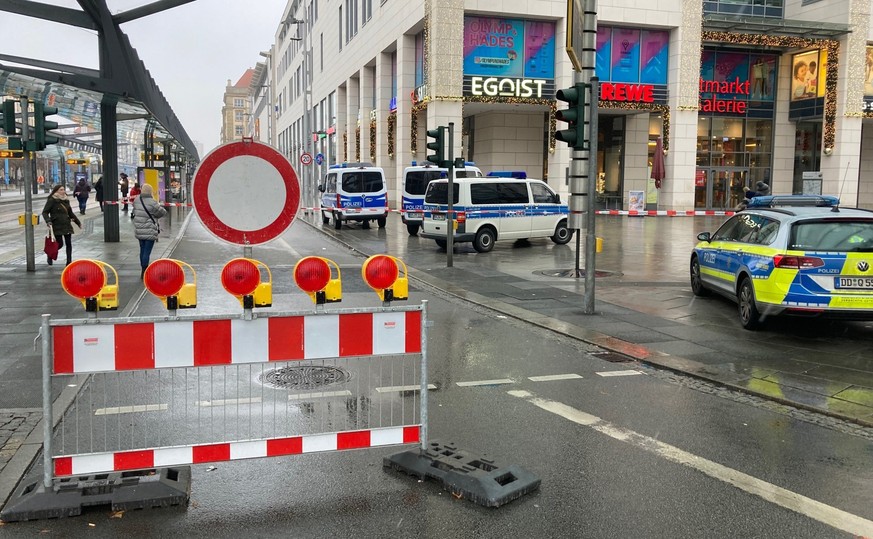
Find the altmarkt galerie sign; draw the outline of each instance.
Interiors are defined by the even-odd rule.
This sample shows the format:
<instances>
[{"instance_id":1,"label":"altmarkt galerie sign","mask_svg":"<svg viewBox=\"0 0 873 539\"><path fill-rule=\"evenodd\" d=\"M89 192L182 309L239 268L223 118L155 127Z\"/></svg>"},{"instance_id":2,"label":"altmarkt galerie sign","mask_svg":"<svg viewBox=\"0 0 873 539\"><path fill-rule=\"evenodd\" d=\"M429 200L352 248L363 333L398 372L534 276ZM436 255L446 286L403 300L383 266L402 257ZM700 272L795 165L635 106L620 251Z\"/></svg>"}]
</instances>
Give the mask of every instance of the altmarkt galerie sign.
<instances>
[{"instance_id":1,"label":"altmarkt galerie sign","mask_svg":"<svg viewBox=\"0 0 873 539\"><path fill-rule=\"evenodd\" d=\"M553 99L555 91L554 73L555 55L555 22L466 16L464 34L464 60L463 95L468 96L503 98L508 100L517 99Z\"/></svg>"}]
</instances>

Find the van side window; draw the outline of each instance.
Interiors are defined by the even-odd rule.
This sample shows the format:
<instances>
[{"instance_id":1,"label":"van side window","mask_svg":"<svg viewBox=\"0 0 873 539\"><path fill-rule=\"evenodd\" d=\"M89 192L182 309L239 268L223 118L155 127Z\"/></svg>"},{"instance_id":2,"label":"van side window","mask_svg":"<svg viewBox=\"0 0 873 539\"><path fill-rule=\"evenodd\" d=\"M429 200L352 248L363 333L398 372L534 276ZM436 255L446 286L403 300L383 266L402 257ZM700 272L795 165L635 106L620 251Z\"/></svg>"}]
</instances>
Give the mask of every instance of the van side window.
<instances>
[{"instance_id":1,"label":"van side window","mask_svg":"<svg viewBox=\"0 0 873 539\"><path fill-rule=\"evenodd\" d=\"M517 183L501 183L497 184L500 198L500 204L525 204L529 203L529 197L527 185L525 182L519 182Z\"/></svg>"},{"instance_id":2,"label":"van side window","mask_svg":"<svg viewBox=\"0 0 873 539\"><path fill-rule=\"evenodd\" d=\"M554 195L545 185L537 183L532 183L530 184L533 197L534 203L554 203Z\"/></svg>"},{"instance_id":3,"label":"van side window","mask_svg":"<svg viewBox=\"0 0 873 539\"><path fill-rule=\"evenodd\" d=\"M379 191L383 188L382 176L379 172L367 171L355 171L344 173L342 177L342 191L349 193L361 193Z\"/></svg>"},{"instance_id":4,"label":"van side window","mask_svg":"<svg viewBox=\"0 0 873 539\"><path fill-rule=\"evenodd\" d=\"M326 180L326 193L336 193L336 173L332 173L327 175Z\"/></svg>"},{"instance_id":5,"label":"van side window","mask_svg":"<svg viewBox=\"0 0 873 539\"><path fill-rule=\"evenodd\" d=\"M437 170L423 170L421 171L411 171L406 175L405 186L405 191L410 194L416 195L420 195L424 194L428 185L432 180L441 178L442 172Z\"/></svg>"},{"instance_id":6,"label":"van side window","mask_svg":"<svg viewBox=\"0 0 873 539\"><path fill-rule=\"evenodd\" d=\"M472 204L521 204L528 203L529 200L526 183L522 182L516 183L471 183L470 188L471 200Z\"/></svg>"}]
</instances>

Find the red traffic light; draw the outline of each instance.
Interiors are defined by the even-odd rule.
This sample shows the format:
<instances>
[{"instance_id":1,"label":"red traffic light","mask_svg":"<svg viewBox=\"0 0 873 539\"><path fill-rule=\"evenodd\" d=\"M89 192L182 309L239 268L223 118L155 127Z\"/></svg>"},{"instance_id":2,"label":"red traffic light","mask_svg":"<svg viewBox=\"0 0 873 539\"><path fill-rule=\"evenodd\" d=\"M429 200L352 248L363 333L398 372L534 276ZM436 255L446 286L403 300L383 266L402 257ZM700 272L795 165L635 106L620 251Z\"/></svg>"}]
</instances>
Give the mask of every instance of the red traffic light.
<instances>
[{"instance_id":1,"label":"red traffic light","mask_svg":"<svg viewBox=\"0 0 873 539\"><path fill-rule=\"evenodd\" d=\"M375 255L366 260L362 269L362 275L365 282L372 288L376 290L383 290L391 288L399 276L399 272L398 265L394 258L386 255Z\"/></svg>"},{"instance_id":2,"label":"red traffic light","mask_svg":"<svg viewBox=\"0 0 873 539\"><path fill-rule=\"evenodd\" d=\"M221 274L221 282L226 291L237 297L251 295L260 283L260 271L256 264L251 260L244 258L240 258L229 261L224 267Z\"/></svg>"},{"instance_id":3,"label":"red traffic light","mask_svg":"<svg viewBox=\"0 0 873 539\"><path fill-rule=\"evenodd\" d=\"M64 270L61 277L62 286L68 294L79 299L85 299L95 297L99 294L107 282L107 277L105 272L101 265L91 260L77 260L69 264Z\"/></svg>"},{"instance_id":4,"label":"red traffic light","mask_svg":"<svg viewBox=\"0 0 873 539\"><path fill-rule=\"evenodd\" d=\"M322 258L313 256L309 256L302 259L296 264L293 273L295 282L300 289L307 293L314 293L323 290L328 284L331 278L331 270L326 260Z\"/></svg>"},{"instance_id":5,"label":"red traffic light","mask_svg":"<svg viewBox=\"0 0 873 539\"><path fill-rule=\"evenodd\" d=\"M149 292L158 297L164 298L177 295L185 283L185 277L183 269L179 263L169 259L159 259L149 265L143 277L144 285Z\"/></svg>"}]
</instances>

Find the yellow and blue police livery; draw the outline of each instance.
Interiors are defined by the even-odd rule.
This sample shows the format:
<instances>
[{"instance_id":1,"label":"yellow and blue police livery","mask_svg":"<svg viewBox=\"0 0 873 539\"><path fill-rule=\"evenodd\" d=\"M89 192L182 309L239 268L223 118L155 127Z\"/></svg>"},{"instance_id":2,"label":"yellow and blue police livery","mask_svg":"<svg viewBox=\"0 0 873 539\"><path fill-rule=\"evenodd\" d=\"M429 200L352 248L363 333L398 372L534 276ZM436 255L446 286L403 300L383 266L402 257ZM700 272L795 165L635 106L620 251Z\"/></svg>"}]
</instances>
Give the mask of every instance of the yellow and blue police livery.
<instances>
[{"instance_id":1,"label":"yellow and blue police livery","mask_svg":"<svg viewBox=\"0 0 873 539\"><path fill-rule=\"evenodd\" d=\"M873 212L861 209L840 208L837 197L796 195L756 197L751 200L747 209L730 218L714 233L705 232L698 235L699 242L691 255L690 272L692 291L699 297L715 292L737 301L741 325L748 330L758 328L766 316L781 314L867 320L873 319Z\"/></svg>"},{"instance_id":2,"label":"yellow and blue police livery","mask_svg":"<svg viewBox=\"0 0 873 539\"><path fill-rule=\"evenodd\" d=\"M361 222L364 228L369 228L371 221L375 220L380 228L386 227L388 207L387 190L383 169L368 163L345 163L331 166L318 188L322 194L320 208L324 225L329 224L332 219L335 228L339 230L344 222L353 221Z\"/></svg>"}]
</instances>

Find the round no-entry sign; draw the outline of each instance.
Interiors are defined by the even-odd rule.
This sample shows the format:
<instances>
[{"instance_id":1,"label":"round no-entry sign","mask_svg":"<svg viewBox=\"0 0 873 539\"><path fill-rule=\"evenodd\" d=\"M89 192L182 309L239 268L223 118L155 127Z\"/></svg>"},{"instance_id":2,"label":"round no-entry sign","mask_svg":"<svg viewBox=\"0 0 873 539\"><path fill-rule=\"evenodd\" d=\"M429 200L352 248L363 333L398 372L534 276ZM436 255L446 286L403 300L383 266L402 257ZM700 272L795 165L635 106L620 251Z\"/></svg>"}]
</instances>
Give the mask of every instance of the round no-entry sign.
<instances>
[{"instance_id":1,"label":"round no-entry sign","mask_svg":"<svg viewBox=\"0 0 873 539\"><path fill-rule=\"evenodd\" d=\"M203 224L213 235L225 241L241 245L253 245L265 243L279 236L292 224L299 207L300 195L298 180L291 164L280 152L267 144L246 140L222 145L210 152L200 164L194 176L192 187L192 198L195 211Z\"/></svg>"},{"instance_id":2,"label":"round no-entry sign","mask_svg":"<svg viewBox=\"0 0 873 539\"><path fill-rule=\"evenodd\" d=\"M311 154L307 152L305 152L300 155L300 160L301 164L305 165L309 165L311 164L313 159Z\"/></svg>"}]
</instances>

